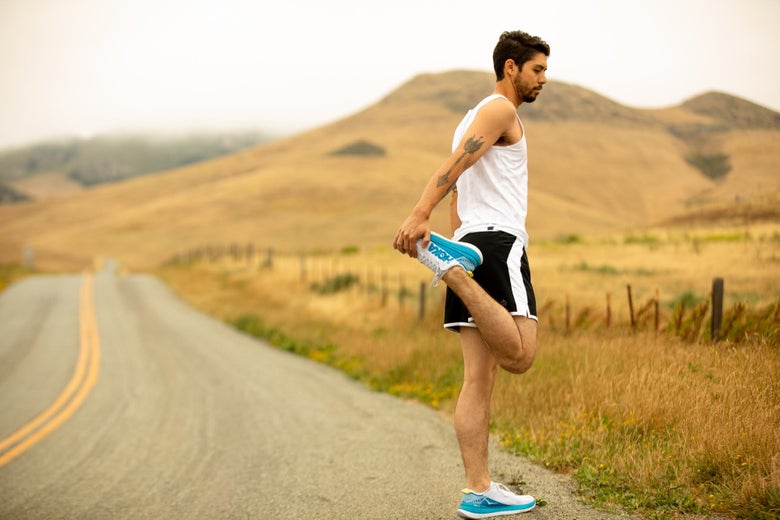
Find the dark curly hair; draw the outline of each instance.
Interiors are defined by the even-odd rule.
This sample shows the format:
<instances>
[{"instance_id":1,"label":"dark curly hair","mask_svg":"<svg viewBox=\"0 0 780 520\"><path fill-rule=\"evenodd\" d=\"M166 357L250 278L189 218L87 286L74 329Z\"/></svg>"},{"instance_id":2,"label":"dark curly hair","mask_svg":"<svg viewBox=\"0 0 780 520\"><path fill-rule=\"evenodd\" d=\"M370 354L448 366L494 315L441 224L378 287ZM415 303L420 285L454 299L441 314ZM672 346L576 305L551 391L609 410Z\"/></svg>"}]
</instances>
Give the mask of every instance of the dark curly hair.
<instances>
[{"instance_id":1,"label":"dark curly hair","mask_svg":"<svg viewBox=\"0 0 780 520\"><path fill-rule=\"evenodd\" d=\"M519 31L506 31L501 35L493 53L493 62L497 81L503 80L504 74L504 65L507 59L512 59L518 67L522 68L524 63L529 60L538 53L542 53L549 58L550 52L550 48L548 44L540 38L518 30Z\"/></svg>"}]
</instances>

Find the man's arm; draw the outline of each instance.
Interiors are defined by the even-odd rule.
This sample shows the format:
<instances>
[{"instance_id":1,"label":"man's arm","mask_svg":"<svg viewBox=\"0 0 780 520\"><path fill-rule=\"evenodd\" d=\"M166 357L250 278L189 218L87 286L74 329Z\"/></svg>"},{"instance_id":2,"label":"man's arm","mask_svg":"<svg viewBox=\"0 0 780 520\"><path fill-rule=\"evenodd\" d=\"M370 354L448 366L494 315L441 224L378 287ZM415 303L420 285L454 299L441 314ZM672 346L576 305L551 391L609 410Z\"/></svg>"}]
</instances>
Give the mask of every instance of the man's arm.
<instances>
[{"instance_id":1,"label":"man's arm","mask_svg":"<svg viewBox=\"0 0 780 520\"><path fill-rule=\"evenodd\" d=\"M471 166L495 143L516 125L516 110L512 104L504 99L497 99L483 106L467 130L458 146L448 159L441 165L427 183L419 200L410 214L398 230L393 244L394 248L413 257L417 257L416 241L423 238L423 247L427 246L430 239L430 217L435 207L451 190L460 175Z\"/></svg>"}]
</instances>

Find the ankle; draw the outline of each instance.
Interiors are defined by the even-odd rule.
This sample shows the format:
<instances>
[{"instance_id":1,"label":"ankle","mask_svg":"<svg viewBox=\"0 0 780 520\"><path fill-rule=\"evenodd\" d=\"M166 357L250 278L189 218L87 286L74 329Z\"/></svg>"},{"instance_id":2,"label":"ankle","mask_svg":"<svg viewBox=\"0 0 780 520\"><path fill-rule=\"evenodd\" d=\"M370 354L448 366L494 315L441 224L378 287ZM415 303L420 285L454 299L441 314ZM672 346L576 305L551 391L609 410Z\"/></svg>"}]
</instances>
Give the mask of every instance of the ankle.
<instances>
[{"instance_id":1,"label":"ankle","mask_svg":"<svg viewBox=\"0 0 780 520\"><path fill-rule=\"evenodd\" d=\"M456 265L447 270L445 274L440 278L449 286L455 284L460 280L466 279L470 277L467 271L460 265Z\"/></svg>"},{"instance_id":2,"label":"ankle","mask_svg":"<svg viewBox=\"0 0 780 520\"><path fill-rule=\"evenodd\" d=\"M468 480L467 482L468 488L478 494L483 494L490 489L492 485L492 481L488 478L486 479L482 479Z\"/></svg>"}]
</instances>

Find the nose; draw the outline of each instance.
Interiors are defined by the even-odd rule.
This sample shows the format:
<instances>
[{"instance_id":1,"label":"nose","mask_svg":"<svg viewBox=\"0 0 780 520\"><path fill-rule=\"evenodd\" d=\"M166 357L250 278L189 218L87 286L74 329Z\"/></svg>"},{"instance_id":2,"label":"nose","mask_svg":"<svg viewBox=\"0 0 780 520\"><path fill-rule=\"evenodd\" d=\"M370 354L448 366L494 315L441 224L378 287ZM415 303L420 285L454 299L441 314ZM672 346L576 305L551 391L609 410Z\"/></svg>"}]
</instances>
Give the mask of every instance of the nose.
<instances>
[{"instance_id":1,"label":"nose","mask_svg":"<svg viewBox=\"0 0 780 520\"><path fill-rule=\"evenodd\" d=\"M547 80L545 72L542 72L539 79L540 85L543 85L547 83Z\"/></svg>"}]
</instances>

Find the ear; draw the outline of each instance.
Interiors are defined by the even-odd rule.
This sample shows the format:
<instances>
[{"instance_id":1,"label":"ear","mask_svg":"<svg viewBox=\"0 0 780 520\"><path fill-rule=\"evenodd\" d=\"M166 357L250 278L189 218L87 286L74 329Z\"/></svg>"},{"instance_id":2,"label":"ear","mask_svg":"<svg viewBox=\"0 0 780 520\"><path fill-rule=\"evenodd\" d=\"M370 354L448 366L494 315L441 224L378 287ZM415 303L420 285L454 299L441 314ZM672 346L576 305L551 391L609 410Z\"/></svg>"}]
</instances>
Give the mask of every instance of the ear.
<instances>
[{"instance_id":1,"label":"ear","mask_svg":"<svg viewBox=\"0 0 780 520\"><path fill-rule=\"evenodd\" d=\"M513 59L507 59L504 64L504 70L505 76L511 76L519 71L517 65Z\"/></svg>"}]
</instances>

